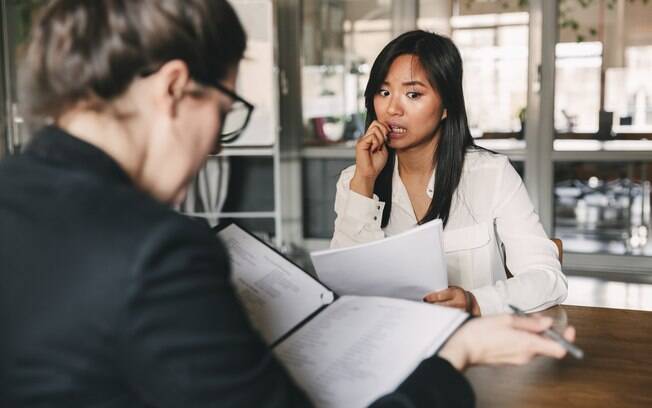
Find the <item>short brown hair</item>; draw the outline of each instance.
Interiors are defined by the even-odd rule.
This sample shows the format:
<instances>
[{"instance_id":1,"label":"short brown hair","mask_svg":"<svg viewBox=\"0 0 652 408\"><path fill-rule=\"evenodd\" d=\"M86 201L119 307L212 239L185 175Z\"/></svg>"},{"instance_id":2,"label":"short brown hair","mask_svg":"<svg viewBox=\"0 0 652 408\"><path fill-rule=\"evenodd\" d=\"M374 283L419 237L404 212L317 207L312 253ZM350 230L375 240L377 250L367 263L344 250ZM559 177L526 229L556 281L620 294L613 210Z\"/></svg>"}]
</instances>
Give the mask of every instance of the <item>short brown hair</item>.
<instances>
[{"instance_id":1,"label":"short brown hair","mask_svg":"<svg viewBox=\"0 0 652 408\"><path fill-rule=\"evenodd\" d=\"M188 65L191 77L199 82L223 79L229 69L239 62L243 56L246 45L246 34L232 7L224 0L52 0L41 12L33 27L23 70L23 88L29 112L35 116L57 117L75 103L87 99L109 100L123 93L134 78L145 70L154 68L172 59L180 59Z\"/></svg>"}]
</instances>

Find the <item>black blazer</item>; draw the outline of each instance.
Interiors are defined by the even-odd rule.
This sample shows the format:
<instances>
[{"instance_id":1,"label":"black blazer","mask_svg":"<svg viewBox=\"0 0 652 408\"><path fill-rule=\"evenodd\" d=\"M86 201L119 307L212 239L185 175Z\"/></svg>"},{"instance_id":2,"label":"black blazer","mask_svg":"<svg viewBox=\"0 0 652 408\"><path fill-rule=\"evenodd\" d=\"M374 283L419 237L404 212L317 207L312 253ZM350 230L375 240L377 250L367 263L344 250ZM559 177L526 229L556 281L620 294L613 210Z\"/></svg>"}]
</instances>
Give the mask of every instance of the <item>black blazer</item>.
<instances>
[{"instance_id":1,"label":"black blazer","mask_svg":"<svg viewBox=\"0 0 652 408\"><path fill-rule=\"evenodd\" d=\"M0 162L0 407L303 407L311 404L251 328L228 280L229 266L225 249L207 226L183 217L137 189L117 164L104 152L52 126L40 131L24 154ZM466 380L445 361L435 357L425 361L395 392L375 402L374 406L472 406L474 397Z\"/></svg>"}]
</instances>

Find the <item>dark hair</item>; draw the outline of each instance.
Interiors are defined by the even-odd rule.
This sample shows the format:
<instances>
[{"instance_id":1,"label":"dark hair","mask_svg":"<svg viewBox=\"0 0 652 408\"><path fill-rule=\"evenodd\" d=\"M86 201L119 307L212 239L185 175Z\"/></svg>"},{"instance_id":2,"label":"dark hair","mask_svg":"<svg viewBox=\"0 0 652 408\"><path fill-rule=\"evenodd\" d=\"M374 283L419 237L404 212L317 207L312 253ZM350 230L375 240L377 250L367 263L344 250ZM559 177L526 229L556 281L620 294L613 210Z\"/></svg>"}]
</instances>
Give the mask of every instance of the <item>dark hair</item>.
<instances>
[{"instance_id":1,"label":"dark hair","mask_svg":"<svg viewBox=\"0 0 652 408\"><path fill-rule=\"evenodd\" d=\"M377 118L374 108L374 98L385 79L393 61L399 56L408 54L416 56L426 72L431 85L440 95L443 105L447 112L447 116L440 124L440 139L432 162L437 166L433 198L426 214L419 222L421 224L440 217L445 226L448 220L453 195L460 183L465 154L468 148L474 146L468 125L462 86L462 61L458 50L450 39L433 33L417 30L404 33L386 45L376 59L370 73L370 78L365 91L365 103L367 111L366 128ZM391 211L392 181L396 152L390 148L388 161L375 182L374 192L385 204L382 219L382 228L388 224Z\"/></svg>"},{"instance_id":2,"label":"dark hair","mask_svg":"<svg viewBox=\"0 0 652 408\"><path fill-rule=\"evenodd\" d=\"M242 59L246 45L246 34L232 7L224 0L54 0L43 9L33 27L23 72L24 89L27 105L32 115L57 117L69 107L82 100L105 102L123 93L132 81L144 70L159 66L170 60L179 59L187 64L191 77L199 82L215 81L224 78L228 70Z\"/></svg>"}]
</instances>

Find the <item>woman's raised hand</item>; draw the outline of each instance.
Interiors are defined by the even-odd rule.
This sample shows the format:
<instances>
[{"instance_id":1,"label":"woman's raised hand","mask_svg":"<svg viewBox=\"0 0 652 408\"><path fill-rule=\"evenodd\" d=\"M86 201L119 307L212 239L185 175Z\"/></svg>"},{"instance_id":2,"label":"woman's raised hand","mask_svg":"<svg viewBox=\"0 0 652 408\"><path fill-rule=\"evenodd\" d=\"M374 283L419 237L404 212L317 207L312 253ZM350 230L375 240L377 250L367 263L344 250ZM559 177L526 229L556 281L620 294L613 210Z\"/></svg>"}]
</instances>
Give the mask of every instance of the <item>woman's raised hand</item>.
<instances>
[{"instance_id":1,"label":"woman's raised hand","mask_svg":"<svg viewBox=\"0 0 652 408\"><path fill-rule=\"evenodd\" d=\"M438 354L460 370L469 365L486 364L525 364L538 355L561 358L565 355L566 351L561 345L539 334L552 326L553 320L549 317L534 316L522 317L511 315L498 315L473 319L461 327L448 341ZM575 329L569 325L562 335L569 341L575 341Z\"/></svg>"},{"instance_id":2,"label":"woman's raised hand","mask_svg":"<svg viewBox=\"0 0 652 408\"><path fill-rule=\"evenodd\" d=\"M350 189L362 195L369 197L373 197L373 189L376 179L387 162L388 156L388 150L386 144L389 132L389 127L376 120L369 126L364 136L359 139L356 145L356 169L350 185Z\"/></svg>"}]
</instances>

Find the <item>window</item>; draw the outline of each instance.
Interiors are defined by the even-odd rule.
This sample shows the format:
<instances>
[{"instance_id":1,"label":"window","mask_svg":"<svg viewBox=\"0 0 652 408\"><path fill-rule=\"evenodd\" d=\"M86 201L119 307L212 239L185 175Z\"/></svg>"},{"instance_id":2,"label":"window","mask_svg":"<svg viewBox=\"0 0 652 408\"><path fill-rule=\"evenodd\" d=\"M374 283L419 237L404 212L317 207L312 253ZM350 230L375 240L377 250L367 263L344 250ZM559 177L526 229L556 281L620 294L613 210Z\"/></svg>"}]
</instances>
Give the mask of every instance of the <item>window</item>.
<instances>
[{"instance_id":1,"label":"window","mask_svg":"<svg viewBox=\"0 0 652 408\"><path fill-rule=\"evenodd\" d=\"M475 138L493 138L510 137L521 138L521 121L526 104L527 96L528 30L528 13L506 13L504 14L456 16L451 19L452 38L462 54L464 69L464 88L469 124Z\"/></svg>"},{"instance_id":2,"label":"window","mask_svg":"<svg viewBox=\"0 0 652 408\"><path fill-rule=\"evenodd\" d=\"M326 2L308 1L304 3L303 32L304 32L302 80L303 115L305 130L305 140L307 145L321 145L355 140L363 134L365 113L363 96L371 65L382 48L392 37L392 22L390 18L391 0L380 4L374 1L363 0L361 1L336 1Z\"/></svg>"},{"instance_id":3,"label":"window","mask_svg":"<svg viewBox=\"0 0 652 408\"><path fill-rule=\"evenodd\" d=\"M555 107L555 128L558 134L577 137L578 134L595 134L598 130L598 113L600 109L600 79L602 64L602 44L598 42L590 42L586 43L558 43L556 49Z\"/></svg>"},{"instance_id":4,"label":"window","mask_svg":"<svg viewBox=\"0 0 652 408\"><path fill-rule=\"evenodd\" d=\"M569 1L560 5L560 25L559 42L556 47L555 120L554 162L554 235L562 238L567 252L586 254L629 255L652 256L652 245L649 235L651 224L650 211L652 168L652 84L649 79L652 68L652 33L649 29L649 22L652 17L652 5L645 1L611 2L591 2Z\"/></svg>"},{"instance_id":5,"label":"window","mask_svg":"<svg viewBox=\"0 0 652 408\"><path fill-rule=\"evenodd\" d=\"M613 132L620 135L630 134L634 139L638 135L652 135L652 83L649 79L652 71L652 46L630 46L625 49L625 67L616 67L610 68L606 71L605 86L605 109L613 114Z\"/></svg>"}]
</instances>

